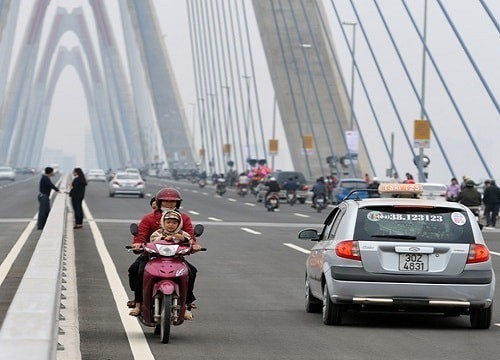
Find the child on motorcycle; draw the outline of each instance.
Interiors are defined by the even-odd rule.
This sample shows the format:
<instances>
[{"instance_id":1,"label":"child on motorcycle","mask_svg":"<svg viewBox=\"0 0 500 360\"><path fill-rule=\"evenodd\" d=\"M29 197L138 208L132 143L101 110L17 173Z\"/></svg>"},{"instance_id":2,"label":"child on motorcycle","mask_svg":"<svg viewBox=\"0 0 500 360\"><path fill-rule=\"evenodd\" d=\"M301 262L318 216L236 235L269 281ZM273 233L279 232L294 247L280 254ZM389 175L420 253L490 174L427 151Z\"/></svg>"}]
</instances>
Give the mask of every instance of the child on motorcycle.
<instances>
[{"instance_id":1,"label":"child on motorcycle","mask_svg":"<svg viewBox=\"0 0 500 360\"><path fill-rule=\"evenodd\" d=\"M182 225L183 225L181 213L175 210L165 212L162 216L161 221L162 228L157 230L151 235L150 240L152 242L156 242L161 240L165 241L169 243L176 244L181 243L188 244L192 238L190 234L182 230Z\"/></svg>"},{"instance_id":2,"label":"child on motorcycle","mask_svg":"<svg viewBox=\"0 0 500 360\"><path fill-rule=\"evenodd\" d=\"M158 208L151 213L144 216L140 222L138 228L138 232L134 237L132 246L134 251L141 248L143 244L150 241L151 236L156 230L161 229L161 219L164 211L178 210L182 201L182 197L179 191L173 188L163 188L155 196L156 203ZM147 258L141 255L136 260L128 269L129 275L129 283L131 288L134 292L134 301L127 301L127 306L134 308L128 313L132 316L139 316L141 311L143 276L144 268L147 262ZM197 307L193 303L196 299L193 292L197 271L196 267L186 261L189 271L188 297L187 298L188 310ZM200 250L201 246L197 244L194 235L194 229L190 218L187 214L181 213L182 224L182 230L188 233L192 238L192 253L196 252Z\"/></svg>"}]
</instances>

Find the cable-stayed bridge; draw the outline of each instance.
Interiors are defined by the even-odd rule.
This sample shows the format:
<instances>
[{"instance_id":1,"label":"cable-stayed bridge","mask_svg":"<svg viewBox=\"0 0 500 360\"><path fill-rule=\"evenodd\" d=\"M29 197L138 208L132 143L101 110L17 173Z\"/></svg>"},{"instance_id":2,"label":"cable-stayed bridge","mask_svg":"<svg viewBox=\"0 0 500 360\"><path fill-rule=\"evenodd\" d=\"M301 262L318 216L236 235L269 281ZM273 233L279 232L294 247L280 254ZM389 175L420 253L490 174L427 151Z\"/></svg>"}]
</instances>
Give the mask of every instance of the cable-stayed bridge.
<instances>
[{"instance_id":1,"label":"cable-stayed bridge","mask_svg":"<svg viewBox=\"0 0 500 360\"><path fill-rule=\"evenodd\" d=\"M48 16L50 1L34 2L19 45L15 48L14 35L19 32L20 3L3 0L1 11L2 77L1 81L0 162L17 167L41 167L41 155L55 88L62 71L68 65L76 69L85 97L98 167L115 168L129 165L150 166L163 159L172 166L196 163L209 172L226 172L230 161L237 170L249 168L249 161L265 161L270 165L279 157L290 156L290 166L303 172L311 178L327 174L359 177L365 173L381 177L391 173L410 171L421 175L435 168L451 177L472 171L480 178L493 178L496 168L483 129L496 130L499 117L497 74L490 64L498 57L498 5L481 0L467 5L470 19L481 23L472 28L464 26L460 4L444 1L414 3L401 2L311 1L292 1L214 2L186 1L180 7L186 18L185 45L190 51L192 102L186 103L180 92L186 79L176 75L171 59L176 50L166 47L162 26L154 1L118 1L112 15L121 19L121 28L114 24L103 1L88 1L89 11L59 7ZM79 43L68 50L61 39L68 31L76 35ZM468 167L456 154L458 149L467 153Z\"/></svg>"}]
</instances>

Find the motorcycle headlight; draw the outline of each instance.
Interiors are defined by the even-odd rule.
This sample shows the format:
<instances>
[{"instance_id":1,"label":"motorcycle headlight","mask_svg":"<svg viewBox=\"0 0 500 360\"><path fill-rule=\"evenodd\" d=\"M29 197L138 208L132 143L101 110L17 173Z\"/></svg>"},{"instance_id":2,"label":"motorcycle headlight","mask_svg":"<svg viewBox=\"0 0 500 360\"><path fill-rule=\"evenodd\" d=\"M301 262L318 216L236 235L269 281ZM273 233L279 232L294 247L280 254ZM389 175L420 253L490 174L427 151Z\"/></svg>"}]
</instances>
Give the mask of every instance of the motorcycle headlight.
<instances>
[{"instance_id":1,"label":"motorcycle headlight","mask_svg":"<svg viewBox=\"0 0 500 360\"><path fill-rule=\"evenodd\" d=\"M172 256L176 254L177 250L179 247L179 245L156 245L158 252L161 256Z\"/></svg>"}]
</instances>

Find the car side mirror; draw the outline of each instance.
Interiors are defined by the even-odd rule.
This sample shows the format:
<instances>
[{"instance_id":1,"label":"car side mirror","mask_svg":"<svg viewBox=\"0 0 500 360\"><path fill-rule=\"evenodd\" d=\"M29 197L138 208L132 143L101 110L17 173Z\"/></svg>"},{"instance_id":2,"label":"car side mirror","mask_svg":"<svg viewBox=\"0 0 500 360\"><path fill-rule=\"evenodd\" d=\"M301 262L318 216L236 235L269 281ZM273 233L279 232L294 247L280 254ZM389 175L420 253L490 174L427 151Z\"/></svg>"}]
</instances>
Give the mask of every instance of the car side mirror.
<instances>
[{"instance_id":1,"label":"car side mirror","mask_svg":"<svg viewBox=\"0 0 500 360\"><path fill-rule=\"evenodd\" d=\"M132 235L136 236L138 233L138 225L136 223L132 223L131 225L130 223L130 231Z\"/></svg>"},{"instance_id":2,"label":"car side mirror","mask_svg":"<svg viewBox=\"0 0 500 360\"><path fill-rule=\"evenodd\" d=\"M318 233L316 229L304 229L299 232L298 237L300 239L315 241L319 241L319 237Z\"/></svg>"},{"instance_id":3,"label":"car side mirror","mask_svg":"<svg viewBox=\"0 0 500 360\"><path fill-rule=\"evenodd\" d=\"M204 230L204 226L201 224L197 224L196 226L195 224L194 231L194 235L197 237L201 236L203 234Z\"/></svg>"}]
</instances>

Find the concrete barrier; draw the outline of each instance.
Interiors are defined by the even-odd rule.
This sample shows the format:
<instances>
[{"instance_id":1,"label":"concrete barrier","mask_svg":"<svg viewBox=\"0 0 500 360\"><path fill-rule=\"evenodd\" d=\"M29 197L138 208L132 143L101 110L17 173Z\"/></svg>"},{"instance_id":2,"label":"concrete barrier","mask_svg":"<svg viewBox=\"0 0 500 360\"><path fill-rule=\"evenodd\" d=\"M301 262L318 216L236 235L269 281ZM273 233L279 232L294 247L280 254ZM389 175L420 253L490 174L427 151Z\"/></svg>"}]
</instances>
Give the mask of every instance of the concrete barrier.
<instances>
[{"instance_id":1,"label":"concrete barrier","mask_svg":"<svg viewBox=\"0 0 500 360\"><path fill-rule=\"evenodd\" d=\"M66 193L57 193L45 226L29 264L7 313L0 332L0 359L28 359L33 360L56 359L60 303L61 299L61 283L66 215Z\"/></svg>"}]
</instances>

